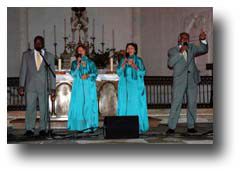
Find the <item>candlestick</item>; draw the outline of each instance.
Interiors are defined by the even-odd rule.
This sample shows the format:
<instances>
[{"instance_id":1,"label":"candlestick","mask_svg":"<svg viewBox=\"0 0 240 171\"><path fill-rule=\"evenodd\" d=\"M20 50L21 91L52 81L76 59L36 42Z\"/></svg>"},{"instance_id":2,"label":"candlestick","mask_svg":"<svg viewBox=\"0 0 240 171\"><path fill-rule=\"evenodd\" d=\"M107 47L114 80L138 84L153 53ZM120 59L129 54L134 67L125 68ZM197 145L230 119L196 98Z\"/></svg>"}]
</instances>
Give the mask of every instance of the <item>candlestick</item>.
<instances>
[{"instance_id":1,"label":"candlestick","mask_svg":"<svg viewBox=\"0 0 240 171\"><path fill-rule=\"evenodd\" d=\"M93 18L93 24L92 37L95 37L95 18Z\"/></svg>"},{"instance_id":2,"label":"candlestick","mask_svg":"<svg viewBox=\"0 0 240 171\"><path fill-rule=\"evenodd\" d=\"M101 44L102 48L102 52L101 52L103 55L104 51L104 47L105 43L103 41Z\"/></svg>"},{"instance_id":3,"label":"candlestick","mask_svg":"<svg viewBox=\"0 0 240 171\"><path fill-rule=\"evenodd\" d=\"M64 37L66 37L66 18L64 18Z\"/></svg>"},{"instance_id":4,"label":"candlestick","mask_svg":"<svg viewBox=\"0 0 240 171\"><path fill-rule=\"evenodd\" d=\"M104 44L104 23L102 26L102 41Z\"/></svg>"},{"instance_id":5,"label":"candlestick","mask_svg":"<svg viewBox=\"0 0 240 171\"><path fill-rule=\"evenodd\" d=\"M112 48L115 49L115 33L113 28L112 33Z\"/></svg>"},{"instance_id":6,"label":"candlestick","mask_svg":"<svg viewBox=\"0 0 240 171\"><path fill-rule=\"evenodd\" d=\"M54 42L56 42L56 25L54 25Z\"/></svg>"},{"instance_id":7,"label":"candlestick","mask_svg":"<svg viewBox=\"0 0 240 171\"><path fill-rule=\"evenodd\" d=\"M91 37L90 39L92 40L91 47L92 45L92 50L91 54L95 54L95 37Z\"/></svg>"}]
</instances>

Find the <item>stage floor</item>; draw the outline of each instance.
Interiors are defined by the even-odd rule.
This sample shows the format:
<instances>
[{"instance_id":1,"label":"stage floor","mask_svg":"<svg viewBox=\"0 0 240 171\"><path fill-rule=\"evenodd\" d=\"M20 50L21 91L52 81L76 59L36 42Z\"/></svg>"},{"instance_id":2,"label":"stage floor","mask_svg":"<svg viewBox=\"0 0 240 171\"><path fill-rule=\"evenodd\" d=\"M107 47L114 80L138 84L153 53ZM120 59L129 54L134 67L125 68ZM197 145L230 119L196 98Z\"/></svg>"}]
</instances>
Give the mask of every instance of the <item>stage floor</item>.
<instances>
[{"instance_id":1,"label":"stage floor","mask_svg":"<svg viewBox=\"0 0 240 171\"><path fill-rule=\"evenodd\" d=\"M36 136L29 138L23 137L24 131L23 129L14 129L10 127L8 129L8 138L7 143L12 144L213 144L213 123L198 123L196 126L198 133L190 135L186 133L186 124L181 123L183 124L179 124L176 130L176 134L172 136L165 135L167 128L167 124L160 124L159 126L152 128L146 133L142 135L137 139L110 139L106 140L103 136L103 130L101 129L96 130L95 132L91 134L87 133L75 134L64 129L53 129L54 138L50 138L42 139ZM38 134L37 130L35 134Z\"/></svg>"}]
</instances>

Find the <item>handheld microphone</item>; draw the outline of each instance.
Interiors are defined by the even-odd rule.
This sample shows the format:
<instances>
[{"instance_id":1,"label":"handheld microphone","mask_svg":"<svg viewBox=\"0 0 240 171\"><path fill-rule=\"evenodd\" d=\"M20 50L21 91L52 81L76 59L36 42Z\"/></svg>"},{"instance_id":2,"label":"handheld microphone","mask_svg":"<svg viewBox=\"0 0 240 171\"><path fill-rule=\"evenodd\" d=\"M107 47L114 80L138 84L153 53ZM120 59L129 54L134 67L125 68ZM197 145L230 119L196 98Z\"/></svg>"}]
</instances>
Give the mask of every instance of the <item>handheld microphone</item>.
<instances>
[{"instance_id":1,"label":"handheld microphone","mask_svg":"<svg viewBox=\"0 0 240 171\"><path fill-rule=\"evenodd\" d=\"M187 42L183 42L183 46L188 46L188 43Z\"/></svg>"},{"instance_id":2,"label":"handheld microphone","mask_svg":"<svg viewBox=\"0 0 240 171\"><path fill-rule=\"evenodd\" d=\"M78 53L75 55L76 57L78 65L81 61L82 55L79 53ZM79 59L80 57L80 61Z\"/></svg>"},{"instance_id":3,"label":"handheld microphone","mask_svg":"<svg viewBox=\"0 0 240 171\"><path fill-rule=\"evenodd\" d=\"M129 56L129 53L126 53L126 58L130 57Z\"/></svg>"},{"instance_id":4,"label":"handheld microphone","mask_svg":"<svg viewBox=\"0 0 240 171\"><path fill-rule=\"evenodd\" d=\"M126 53L125 58L125 63L128 63L128 59L130 55L128 54L130 53Z\"/></svg>"},{"instance_id":5,"label":"handheld microphone","mask_svg":"<svg viewBox=\"0 0 240 171\"><path fill-rule=\"evenodd\" d=\"M45 53L46 49L45 51L45 48L41 48L43 49L34 49L39 52L39 54L43 57Z\"/></svg>"},{"instance_id":6,"label":"handheld microphone","mask_svg":"<svg viewBox=\"0 0 240 171\"><path fill-rule=\"evenodd\" d=\"M187 46L186 52L188 53L188 42L183 42L183 46Z\"/></svg>"}]
</instances>

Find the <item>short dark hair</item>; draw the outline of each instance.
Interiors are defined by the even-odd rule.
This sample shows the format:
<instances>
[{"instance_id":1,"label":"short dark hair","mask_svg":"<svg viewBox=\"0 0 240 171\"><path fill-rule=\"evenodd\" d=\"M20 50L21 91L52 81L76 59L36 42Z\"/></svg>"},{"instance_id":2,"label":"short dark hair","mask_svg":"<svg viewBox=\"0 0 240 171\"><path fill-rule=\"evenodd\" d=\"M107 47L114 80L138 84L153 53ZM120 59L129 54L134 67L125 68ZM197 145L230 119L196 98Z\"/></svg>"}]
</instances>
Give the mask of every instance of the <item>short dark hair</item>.
<instances>
[{"instance_id":1,"label":"short dark hair","mask_svg":"<svg viewBox=\"0 0 240 171\"><path fill-rule=\"evenodd\" d=\"M43 44L44 46L44 37L43 37L39 35L34 38L34 42L35 44L37 40L40 40Z\"/></svg>"},{"instance_id":2,"label":"short dark hair","mask_svg":"<svg viewBox=\"0 0 240 171\"><path fill-rule=\"evenodd\" d=\"M75 57L79 57L77 56L78 54L78 50L80 47L84 49L86 53L87 56L88 54L88 50L87 46L86 46L82 44L80 46L79 44L75 50Z\"/></svg>"},{"instance_id":3,"label":"short dark hair","mask_svg":"<svg viewBox=\"0 0 240 171\"><path fill-rule=\"evenodd\" d=\"M190 37L189 33L186 32L182 32L179 34L179 38L184 35L188 36L188 39Z\"/></svg>"},{"instance_id":4,"label":"short dark hair","mask_svg":"<svg viewBox=\"0 0 240 171\"><path fill-rule=\"evenodd\" d=\"M132 43L127 43L126 48L126 52L128 47L129 46L133 46L135 50L135 55L137 55L138 51L138 45L136 43L130 42Z\"/></svg>"}]
</instances>

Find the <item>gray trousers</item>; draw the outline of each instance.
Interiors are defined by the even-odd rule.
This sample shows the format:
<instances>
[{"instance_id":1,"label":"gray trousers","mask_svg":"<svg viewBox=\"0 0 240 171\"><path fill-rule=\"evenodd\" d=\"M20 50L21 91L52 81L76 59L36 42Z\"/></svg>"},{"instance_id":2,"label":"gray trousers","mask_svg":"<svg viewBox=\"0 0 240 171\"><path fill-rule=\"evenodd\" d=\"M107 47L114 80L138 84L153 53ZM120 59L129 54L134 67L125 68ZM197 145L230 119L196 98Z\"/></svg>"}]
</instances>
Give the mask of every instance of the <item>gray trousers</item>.
<instances>
[{"instance_id":1,"label":"gray trousers","mask_svg":"<svg viewBox=\"0 0 240 171\"><path fill-rule=\"evenodd\" d=\"M188 104L187 113L187 127L190 128L194 128L195 122L196 122L197 102L197 89L198 91L197 85L194 81L192 77L187 78L189 79L182 79L175 83L175 84L173 87L172 101L169 118L168 123L168 127L171 129L175 129L179 119L182 105L183 99L186 92L187 94L187 106Z\"/></svg>"},{"instance_id":2,"label":"gray trousers","mask_svg":"<svg viewBox=\"0 0 240 171\"><path fill-rule=\"evenodd\" d=\"M27 105L25 121L25 126L26 130L29 130L34 131L35 127L37 110L36 109L37 99L39 100L40 116L40 130L46 130L47 126L47 103L46 98L47 92L32 91L28 91L27 93L26 91L26 105Z\"/></svg>"}]
</instances>

